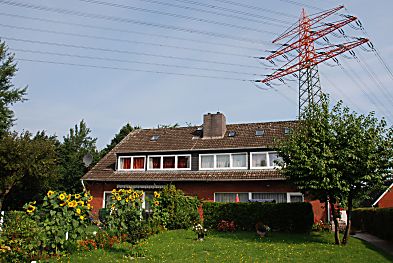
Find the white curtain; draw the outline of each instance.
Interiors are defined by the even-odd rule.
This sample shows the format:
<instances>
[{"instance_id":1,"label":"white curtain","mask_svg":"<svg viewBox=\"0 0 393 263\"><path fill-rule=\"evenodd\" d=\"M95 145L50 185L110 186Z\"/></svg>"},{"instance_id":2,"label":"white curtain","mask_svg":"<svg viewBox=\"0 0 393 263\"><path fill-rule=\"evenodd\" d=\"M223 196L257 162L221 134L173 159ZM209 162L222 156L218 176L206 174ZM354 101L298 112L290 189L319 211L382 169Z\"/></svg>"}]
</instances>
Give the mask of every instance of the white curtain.
<instances>
[{"instance_id":1,"label":"white curtain","mask_svg":"<svg viewBox=\"0 0 393 263\"><path fill-rule=\"evenodd\" d=\"M232 164L234 168L239 167L247 167L247 155L245 154L233 154L232 157Z\"/></svg>"},{"instance_id":2,"label":"white curtain","mask_svg":"<svg viewBox=\"0 0 393 263\"><path fill-rule=\"evenodd\" d=\"M217 168L225 168L230 167L230 155L217 155L216 158L217 158L216 160L217 164Z\"/></svg>"}]
</instances>

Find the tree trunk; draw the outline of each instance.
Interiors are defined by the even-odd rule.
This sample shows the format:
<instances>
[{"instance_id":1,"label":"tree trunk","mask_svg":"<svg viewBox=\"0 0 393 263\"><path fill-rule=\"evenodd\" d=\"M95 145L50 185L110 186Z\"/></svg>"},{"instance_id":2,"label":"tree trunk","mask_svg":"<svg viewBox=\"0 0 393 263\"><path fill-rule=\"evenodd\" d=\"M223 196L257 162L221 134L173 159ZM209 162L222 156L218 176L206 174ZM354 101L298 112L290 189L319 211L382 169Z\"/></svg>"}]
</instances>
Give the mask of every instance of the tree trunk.
<instances>
[{"instance_id":1,"label":"tree trunk","mask_svg":"<svg viewBox=\"0 0 393 263\"><path fill-rule=\"evenodd\" d=\"M338 222L338 218L335 206L335 203L331 202L330 203L331 209L333 216L334 228L335 234L334 232L335 240L335 244L340 245L339 229Z\"/></svg>"},{"instance_id":2,"label":"tree trunk","mask_svg":"<svg viewBox=\"0 0 393 263\"><path fill-rule=\"evenodd\" d=\"M352 212L353 206L353 201L352 196L353 195L349 194L348 199L348 207L346 211L347 217L347 223L343 237L342 242L342 244L346 245L348 242L351 225Z\"/></svg>"}]
</instances>

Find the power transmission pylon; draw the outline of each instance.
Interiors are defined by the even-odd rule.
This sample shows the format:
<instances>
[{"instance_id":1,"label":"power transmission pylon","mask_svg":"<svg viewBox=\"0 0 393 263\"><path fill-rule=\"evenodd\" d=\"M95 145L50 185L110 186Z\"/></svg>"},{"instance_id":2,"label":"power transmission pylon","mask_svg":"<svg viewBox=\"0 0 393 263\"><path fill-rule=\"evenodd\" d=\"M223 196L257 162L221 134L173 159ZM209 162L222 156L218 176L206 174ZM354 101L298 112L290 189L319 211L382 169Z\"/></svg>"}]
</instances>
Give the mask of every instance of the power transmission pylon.
<instances>
[{"instance_id":1,"label":"power transmission pylon","mask_svg":"<svg viewBox=\"0 0 393 263\"><path fill-rule=\"evenodd\" d=\"M340 6L310 17L309 18L303 8L299 24L289 29L271 42L276 43L282 40L290 38L285 44L281 44L281 48L275 51L270 55L262 58L270 61L279 56L283 56L292 51L299 53L291 60L283 66L262 80L255 81L269 85L269 82L276 79L283 81L282 77L291 74L297 75L299 81L299 119L308 105L312 104L319 103L321 92L321 87L318 69L318 64L365 43L370 40L363 38L358 38L354 41L341 44L333 44L320 48L315 48L315 41L321 38L330 43L326 36L330 33L358 19L353 16L341 16L345 18L333 23L323 23L321 21L337 12L345 6Z\"/></svg>"}]
</instances>

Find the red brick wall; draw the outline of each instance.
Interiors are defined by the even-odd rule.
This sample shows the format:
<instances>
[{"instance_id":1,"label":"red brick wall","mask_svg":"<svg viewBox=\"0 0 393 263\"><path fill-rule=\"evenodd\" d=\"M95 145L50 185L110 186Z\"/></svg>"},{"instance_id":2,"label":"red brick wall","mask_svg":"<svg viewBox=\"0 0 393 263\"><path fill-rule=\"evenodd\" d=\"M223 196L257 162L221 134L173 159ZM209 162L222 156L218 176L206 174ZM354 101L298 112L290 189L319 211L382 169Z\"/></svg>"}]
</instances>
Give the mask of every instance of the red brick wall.
<instances>
[{"instance_id":1,"label":"red brick wall","mask_svg":"<svg viewBox=\"0 0 393 263\"><path fill-rule=\"evenodd\" d=\"M388 191L381 199L378 203L378 207L383 208L389 208L393 207L393 187L388 190Z\"/></svg>"},{"instance_id":2,"label":"red brick wall","mask_svg":"<svg viewBox=\"0 0 393 263\"><path fill-rule=\"evenodd\" d=\"M178 182L172 183L178 188L184 191L188 195L197 196L199 199L207 201L214 201L214 192L297 192L295 187L287 184L285 181L246 181L240 182ZM118 183L85 183L87 188L94 197L92 202L93 208L93 214L98 214L98 210L103 207L103 195L104 191L110 191L116 187ZM325 219L325 213L324 204L322 204L318 201L308 201L312 204L314 213L314 222Z\"/></svg>"}]
</instances>

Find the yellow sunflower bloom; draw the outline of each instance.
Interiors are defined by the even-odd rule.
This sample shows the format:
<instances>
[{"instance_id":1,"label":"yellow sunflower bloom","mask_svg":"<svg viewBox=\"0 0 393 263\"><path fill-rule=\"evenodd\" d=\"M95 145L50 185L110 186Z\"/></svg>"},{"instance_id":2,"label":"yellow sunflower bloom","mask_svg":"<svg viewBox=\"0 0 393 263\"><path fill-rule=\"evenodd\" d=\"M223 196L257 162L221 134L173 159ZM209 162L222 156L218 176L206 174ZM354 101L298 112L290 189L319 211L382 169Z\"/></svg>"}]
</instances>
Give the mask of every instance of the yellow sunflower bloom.
<instances>
[{"instance_id":1,"label":"yellow sunflower bloom","mask_svg":"<svg viewBox=\"0 0 393 263\"><path fill-rule=\"evenodd\" d=\"M67 201L69 201L70 200L72 195L70 194L68 194L67 197Z\"/></svg>"},{"instance_id":2,"label":"yellow sunflower bloom","mask_svg":"<svg viewBox=\"0 0 393 263\"><path fill-rule=\"evenodd\" d=\"M87 204L87 208L90 210L92 207L90 204Z\"/></svg>"},{"instance_id":3,"label":"yellow sunflower bloom","mask_svg":"<svg viewBox=\"0 0 393 263\"><path fill-rule=\"evenodd\" d=\"M122 200L121 196L117 196L116 199L117 201L121 201Z\"/></svg>"},{"instance_id":4,"label":"yellow sunflower bloom","mask_svg":"<svg viewBox=\"0 0 393 263\"><path fill-rule=\"evenodd\" d=\"M130 189L126 191L128 193L126 194L131 194L132 192L132 190Z\"/></svg>"},{"instance_id":5,"label":"yellow sunflower bloom","mask_svg":"<svg viewBox=\"0 0 393 263\"><path fill-rule=\"evenodd\" d=\"M88 200L88 202L91 202L93 200L93 196L90 196Z\"/></svg>"},{"instance_id":6,"label":"yellow sunflower bloom","mask_svg":"<svg viewBox=\"0 0 393 263\"><path fill-rule=\"evenodd\" d=\"M79 219L83 221L84 220L84 216L82 214L79 218L81 218Z\"/></svg>"},{"instance_id":7,"label":"yellow sunflower bloom","mask_svg":"<svg viewBox=\"0 0 393 263\"><path fill-rule=\"evenodd\" d=\"M88 193L86 191L84 194L84 197L88 197Z\"/></svg>"},{"instance_id":8,"label":"yellow sunflower bloom","mask_svg":"<svg viewBox=\"0 0 393 263\"><path fill-rule=\"evenodd\" d=\"M127 197L125 200L128 204L129 200Z\"/></svg>"},{"instance_id":9,"label":"yellow sunflower bloom","mask_svg":"<svg viewBox=\"0 0 393 263\"><path fill-rule=\"evenodd\" d=\"M78 215L81 213L81 209L79 208L78 209L77 207L76 212Z\"/></svg>"},{"instance_id":10,"label":"yellow sunflower bloom","mask_svg":"<svg viewBox=\"0 0 393 263\"><path fill-rule=\"evenodd\" d=\"M156 206L160 205L159 204L159 201L155 201L154 204Z\"/></svg>"},{"instance_id":11,"label":"yellow sunflower bloom","mask_svg":"<svg viewBox=\"0 0 393 263\"><path fill-rule=\"evenodd\" d=\"M63 192L62 194L60 194L58 198L61 200L63 200L67 197L66 196Z\"/></svg>"},{"instance_id":12,"label":"yellow sunflower bloom","mask_svg":"<svg viewBox=\"0 0 393 263\"><path fill-rule=\"evenodd\" d=\"M29 205L27 209L28 214L29 213L33 213L36 209L36 207L32 205Z\"/></svg>"},{"instance_id":13,"label":"yellow sunflower bloom","mask_svg":"<svg viewBox=\"0 0 393 263\"><path fill-rule=\"evenodd\" d=\"M112 194L115 194L116 193L116 189L113 189L112 192Z\"/></svg>"},{"instance_id":14,"label":"yellow sunflower bloom","mask_svg":"<svg viewBox=\"0 0 393 263\"><path fill-rule=\"evenodd\" d=\"M64 202L60 204L61 207L65 206L67 203L68 202Z\"/></svg>"},{"instance_id":15,"label":"yellow sunflower bloom","mask_svg":"<svg viewBox=\"0 0 393 263\"><path fill-rule=\"evenodd\" d=\"M47 194L48 197L51 197L55 192L51 190L49 190Z\"/></svg>"},{"instance_id":16,"label":"yellow sunflower bloom","mask_svg":"<svg viewBox=\"0 0 393 263\"><path fill-rule=\"evenodd\" d=\"M75 199L80 199L81 197L81 195L79 194L75 194Z\"/></svg>"},{"instance_id":17,"label":"yellow sunflower bloom","mask_svg":"<svg viewBox=\"0 0 393 263\"><path fill-rule=\"evenodd\" d=\"M69 201L68 206L71 208L73 208L77 206L77 202L74 200L70 202Z\"/></svg>"},{"instance_id":18,"label":"yellow sunflower bloom","mask_svg":"<svg viewBox=\"0 0 393 263\"><path fill-rule=\"evenodd\" d=\"M84 201L80 201L82 200L78 201L77 202L79 206L84 206Z\"/></svg>"}]
</instances>

